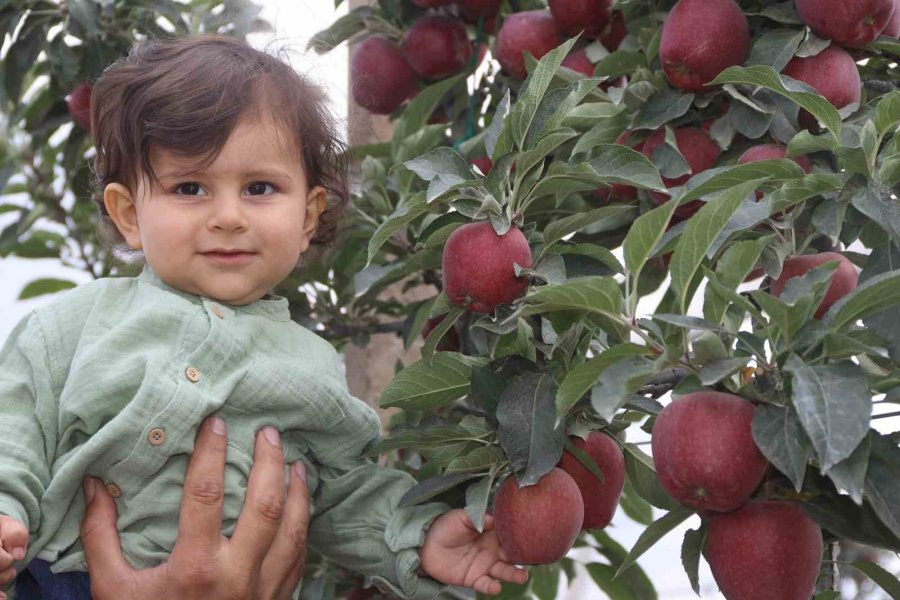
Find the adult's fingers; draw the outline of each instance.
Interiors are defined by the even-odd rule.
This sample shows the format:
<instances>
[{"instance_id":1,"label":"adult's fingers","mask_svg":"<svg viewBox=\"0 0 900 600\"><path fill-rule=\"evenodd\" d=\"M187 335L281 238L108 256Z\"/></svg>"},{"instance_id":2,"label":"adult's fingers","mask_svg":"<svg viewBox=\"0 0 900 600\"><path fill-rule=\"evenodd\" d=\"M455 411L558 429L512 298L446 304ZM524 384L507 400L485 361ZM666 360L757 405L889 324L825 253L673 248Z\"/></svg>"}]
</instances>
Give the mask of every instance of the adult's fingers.
<instances>
[{"instance_id":1,"label":"adult's fingers","mask_svg":"<svg viewBox=\"0 0 900 600\"><path fill-rule=\"evenodd\" d=\"M254 451L254 460L249 477L246 498L229 545L230 551L241 557L242 561L249 567L261 564L275 537L282 520L284 508L284 462L281 446L280 436L274 427L266 426L257 433Z\"/></svg>"},{"instance_id":2,"label":"adult's fingers","mask_svg":"<svg viewBox=\"0 0 900 600\"><path fill-rule=\"evenodd\" d=\"M263 598L290 598L292 593L297 587L302 577L307 550L309 511L309 494L306 479L306 471L304 463L298 461L291 468L288 492L283 517L272 545L262 564L260 583L263 589Z\"/></svg>"},{"instance_id":3,"label":"adult's fingers","mask_svg":"<svg viewBox=\"0 0 900 600\"><path fill-rule=\"evenodd\" d=\"M221 540L222 510L224 494L224 471L227 443L227 429L223 418L212 417L205 420L198 431L193 452L188 465L184 485L179 520L178 539L175 550L179 553L184 552L189 556L210 555L217 553Z\"/></svg>"},{"instance_id":4,"label":"adult's fingers","mask_svg":"<svg viewBox=\"0 0 900 600\"><path fill-rule=\"evenodd\" d=\"M119 535L116 526L117 513L115 502L98 480L89 477L84 480L84 490L86 502L85 514L82 520L80 532L92 585L99 589L115 587L115 582L128 578L134 572L122 553Z\"/></svg>"}]
</instances>

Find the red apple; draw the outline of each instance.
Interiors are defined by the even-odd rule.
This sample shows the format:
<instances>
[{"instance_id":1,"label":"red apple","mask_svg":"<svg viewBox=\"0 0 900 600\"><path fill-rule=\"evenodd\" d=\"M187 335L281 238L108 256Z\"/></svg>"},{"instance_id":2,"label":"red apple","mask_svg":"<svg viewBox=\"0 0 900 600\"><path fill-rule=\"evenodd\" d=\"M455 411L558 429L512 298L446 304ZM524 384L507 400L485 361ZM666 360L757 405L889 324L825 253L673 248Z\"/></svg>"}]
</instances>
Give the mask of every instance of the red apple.
<instances>
[{"instance_id":1,"label":"red apple","mask_svg":"<svg viewBox=\"0 0 900 600\"><path fill-rule=\"evenodd\" d=\"M91 132L91 100L92 86L88 83L81 83L76 87L66 99L67 107L72 118L80 127L86 131Z\"/></svg>"},{"instance_id":2,"label":"red apple","mask_svg":"<svg viewBox=\"0 0 900 600\"><path fill-rule=\"evenodd\" d=\"M573 37L581 33L586 37L597 37L603 30L609 21L611 0L548 0L549 8L561 32L567 37Z\"/></svg>"},{"instance_id":3,"label":"red apple","mask_svg":"<svg viewBox=\"0 0 900 600\"><path fill-rule=\"evenodd\" d=\"M706 84L715 79L726 67L742 65L750 52L750 30L745 14L734 0L679 0L666 17L662 31L659 54L665 74L673 86L687 91L704 92L711 90Z\"/></svg>"},{"instance_id":4,"label":"red apple","mask_svg":"<svg viewBox=\"0 0 900 600\"><path fill-rule=\"evenodd\" d=\"M390 114L416 91L416 77L397 45L383 36L373 35L360 42L353 52L351 64L352 96L359 105L373 113L380 114Z\"/></svg>"},{"instance_id":5,"label":"red apple","mask_svg":"<svg viewBox=\"0 0 900 600\"><path fill-rule=\"evenodd\" d=\"M721 152L717 143L702 128L686 127L675 128L675 137L678 148L690 167L690 173L674 178L663 177L664 184L670 188L682 185L692 176L713 167ZM648 137L640 151L651 160L655 150L665 142L665 128L656 131ZM695 200L677 208L675 213L681 220L688 218L698 211L703 205L703 201ZM655 204L662 205L669 199L668 195L660 192L651 192L650 196Z\"/></svg>"},{"instance_id":6,"label":"red apple","mask_svg":"<svg viewBox=\"0 0 900 600\"><path fill-rule=\"evenodd\" d=\"M705 555L722 594L729 600L809 600L814 594L824 549L821 529L797 504L775 501L754 501L731 513L710 516Z\"/></svg>"},{"instance_id":7,"label":"red apple","mask_svg":"<svg viewBox=\"0 0 900 600\"><path fill-rule=\"evenodd\" d=\"M737 508L744 504L763 479L768 464L753 440L751 425L756 410L752 403L735 395L710 391L702 391L685 395L667 405L657 417L652 432L652 451L654 463L661 484L670 495L681 503L698 509L727 512Z\"/></svg>"},{"instance_id":8,"label":"red apple","mask_svg":"<svg viewBox=\"0 0 900 600\"><path fill-rule=\"evenodd\" d=\"M458 19L437 15L428 15L416 21L406 33L402 46L405 58L414 72L421 77L427 79L442 79L459 72L465 65L473 53L473 45L469 39L465 24Z\"/></svg>"},{"instance_id":9,"label":"red apple","mask_svg":"<svg viewBox=\"0 0 900 600\"><path fill-rule=\"evenodd\" d=\"M514 564L549 564L561 559L572 547L582 527L584 516L584 506L578 485L568 474L558 468L554 468L535 485L520 488L514 477L508 478L500 487L494 499L493 512L497 537L510 562Z\"/></svg>"},{"instance_id":10,"label":"red apple","mask_svg":"<svg viewBox=\"0 0 900 600\"><path fill-rule=\"evenodd\" d=\"M460 13L466 20L475 20L480 17L488 18L496 16L499 11L502 0L457 0L460 8Z\"/></svg>"},{"instance_id":11,"label":"red apple","mask_svg":"<svg viewBox=\"0 0 900 600\"><path fill-rule=\"evenodd\" d=\"M489 174L492 169L493 164L491 158L487 156L479 156L469 160L469 163L478 167L481 172L486 176Z\"/></svg>"},{"instance_id":12,"label":"red apple","mask_svg":"<svg viewBox=\"0 0 900 600\"><path fill-rule=\"evenodd\" d=\"M502 236L498 236L489 220L464 225L456 229L448 238L443 251L442 262L444 291L452 303L465 307L474 312L492 313L497 305L511 303L526 291L529 279L516 277L514 263L530 269L532 265L532 255L527 240L520 230L513 227Z\"/></svg>"},{"instance_id":13,"label":"red apple","mask_svg":"<svg viewBox=\"0 0 900 600\"><path fill-rule=\"evenodd\" d=\"M900 37L900 0L894 0L894 10L890 19L881 34L885 36L896 38Z\"/></svg>"},{"instance_id":14,"label":"red apple","mask_svg":"<svg viewBox=\"0 0 900 600\"><path fill-rule=\"evenodd\" d=\"M599 37L600 42L611 52L616 51L628 33L627 27L624 20L624 15L619 9L611 13L610 20L606 27Z\"/></svg>"},{"instance_id":15,"label":"red apple","mask_svg":"<svg viewBox=\"0 0 900 600\"><path fill-rule=\"evenodd\" d=\"M857 66L852 57L844 49L832 44L815 56L807 57L794 57L787 65L783 71L785 75L806 83L812 87L838 109L854 103L859 103L861 98L861 80ZM806 110L801 110L799 119L801 126L808 128L815 126L816 120Z\"/></svg>"},{"instance_id":16,"label":"red apple","mask_svg":"<svg viewBox=\"0 0 900 600\"><path fill-rule=\"evenodd\" d=\"M795 0L796 11L802 20L819 36L830 39L839 44L849 46L862 46L876 39L890 21L894 10L894 0Z\"/></svg>"},{"instance_id":17,"label":"red apple","mask_svg":"<svg viewBox=\"0 0 900 600\"><path fill-rule=\"evenodd\" d=\"M785 145L774 143L769 144L762 144L754 146L745 151L738 159L738 164L744 164L763 160L780 159L785 158L787 150ZM791 159L800 166L806 173L810 173L812 169L812 164L808 157L801 155ZM761 191L755 192L758 200L764 195Z\"/></svg>"},{"instance_id":18,"label":"red apple","mask_svg":"<svg viewBox=\"0 0 900 600\"><path fill-rule=\"evenodd\" d=\"M837 252L822 252L817 254L796 256L789 258L784 262L781 275L771 283L770 290L773 295L777 296L781 295L787 283L791 278L803 275L812 269L830 261L838 261L838 268L833 273L825 295L814 315L815 319L820 319L833 304L856 288L858 281L858 273L853 263Z\"/></svg>"},{"instance_id":19,"label":"red apple","mask_svg":"<svg viewBox=\"0 0 900 600\"><path fill-rule=\"evenodd\" d=\"M610 203L621 202L627 202L637 198L637 189L632 186L615 183L606 187L598 189L595 193L600 198ZM625 145L639 152L642 152L643 141L639 142L632 141L631 131L626 130L615 140L615 144Z\"/></svg>"},{"instance_id":20,"label":"red apple","mask_svg":"<svg viewBox=\"0 0 900 600\"><path fill-rule=\"evenodd\" d=\"M563 59L561 66L565 67L589 77L594 77L595 64L589 58L586 51L583 48L572 52ZM624 87L627 82L626 78L623 76L613 80L607 80L599 84L600 88L605 91L610 87Z\"/></svg>"},{"instance_id":21,"label":"red apple","mask_svg":"<svg viewBox=\"0 0 900 600\"><path fill-rule=\"evenodd\" d=\"M495 56L505 72L516 78L524 80L527 74L525 63L524 52L528 50L537 60L561 44L560 34L555 21L549 12L542 10L533 10L509 14L504 21L497 36Z\"/></svg>"},{"instance_id":22,"label":"red apple","mask_svg":"<svg viewBox=\"0 0 900 600\"><path fill-rule=\"evenodd\" d=\"M604 528L610 523L614 515L624 486L625 474L624 456L621 447L609 436L599 432L591 432L586 441L576 437L570 438L574 446L583 450L594 459L604 478L603 482L581 464L579 460L568 451L564 452L558 467L570 475L579 487L584 503L584 516L583 529Z\"/></svg>"}]
</instances>

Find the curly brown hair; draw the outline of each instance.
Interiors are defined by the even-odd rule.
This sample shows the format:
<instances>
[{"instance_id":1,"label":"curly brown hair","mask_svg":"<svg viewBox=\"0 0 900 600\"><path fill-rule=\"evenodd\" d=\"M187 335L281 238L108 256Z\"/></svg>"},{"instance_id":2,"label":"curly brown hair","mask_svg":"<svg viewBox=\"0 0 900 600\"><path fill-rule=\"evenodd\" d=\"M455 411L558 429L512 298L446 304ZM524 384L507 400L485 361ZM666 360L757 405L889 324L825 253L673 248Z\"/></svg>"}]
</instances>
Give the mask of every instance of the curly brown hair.
<instances>
[{"instance_id":1,"label":"curly brown hair","mask_svg":"<svg viewBox=\"0 0 900 600\"><path fill-rule=\"evenodd\" d=\"M151 40L137 44L128 55L109 66L93 86L91 101L91 122L96 151L93 167L93 199L100 208L103 234L117 246L124 246L124 240L107 213L103 200L103 189L115 181L134 191L142 177L158 182L150 160L151 148L163 148L189 157L200 157L203 168L214 161L240 120L248 111L268 111L291 137L305 171L308 187L323 186L329 199L312 243L326 246L334 240L338 219L348 197L346 149L338 134L338 122L327 108L325 92L280 58L255 49L240 39L216 34L202 34L167 40Z\"/></svg>"}]
</instances>

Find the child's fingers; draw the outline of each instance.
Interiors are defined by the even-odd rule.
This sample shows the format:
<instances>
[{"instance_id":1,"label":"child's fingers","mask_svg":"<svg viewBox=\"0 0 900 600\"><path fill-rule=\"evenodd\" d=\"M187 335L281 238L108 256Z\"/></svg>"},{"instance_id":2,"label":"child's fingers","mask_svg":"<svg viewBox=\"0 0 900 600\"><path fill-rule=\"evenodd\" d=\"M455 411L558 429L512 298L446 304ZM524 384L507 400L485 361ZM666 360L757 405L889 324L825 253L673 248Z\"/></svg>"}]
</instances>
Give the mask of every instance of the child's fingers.
<instances>
[{"instance_id":1,"label":"child's fingers","mask_svg":"<svg viewBox=\"0 0 900 600\"><path fill-rule=\"evenodd\" d=\"M529 575L527 570L517 568L510 564L498 561L490 568L489 575L498 580L519 584L524 584L528 579Z\"/></svg>"},{"instance_id":2,"label":"child's fingers","mask_svg":"<svg viewBox=\"0 0 900 600\"><path fill-rule=\"evenodd\" d=\"M7 568L7 569L0 571L0 585L4 585L10 582L15 578L16 574L16 570L13 568Z\"/></svg>"},{"instance_id":3,"label":"child's fingers","mask_svg":"<svg viewBox=\"0 0 900 600\"><path fill-rule=\"evenodd\" d=\"M6 516L0 516L0 546L5 551L11 554L15 560L22 560L25 556L28 543L28 531L24 524L13 518Z\"/></svg>"},{"instance_id":4,"label":"child's fingers","mask_svg":"<svg viewBox=\"0 0 900 600\"><path fill-rule=\"evenodd\" d=\"M484 575L475 582L473 589L481 593L489 595L498 595L502 590L501 584L488 576Z\"/></svg>"}]
</instances>

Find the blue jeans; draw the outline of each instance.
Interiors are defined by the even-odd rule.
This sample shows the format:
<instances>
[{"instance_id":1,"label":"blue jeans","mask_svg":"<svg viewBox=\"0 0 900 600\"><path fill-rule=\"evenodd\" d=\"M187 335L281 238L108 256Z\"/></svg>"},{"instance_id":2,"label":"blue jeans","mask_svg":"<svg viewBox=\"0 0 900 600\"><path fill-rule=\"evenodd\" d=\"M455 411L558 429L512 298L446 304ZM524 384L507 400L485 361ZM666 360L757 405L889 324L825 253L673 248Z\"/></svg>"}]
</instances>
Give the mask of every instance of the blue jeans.
<instances>
[{"instance_id":1,"label":"blue jeans","mask_svg":"<svg viewBox=\"0 0 900 600\"><path fill-rule=\"evenodd\" d=\"M22 573L16 579L16 594L17 600L91 600L90 581L88 574L83 572L70 572L54 574L50 570L50 563L39 559L34 559Z\"/></svg>"}]
</instances>

